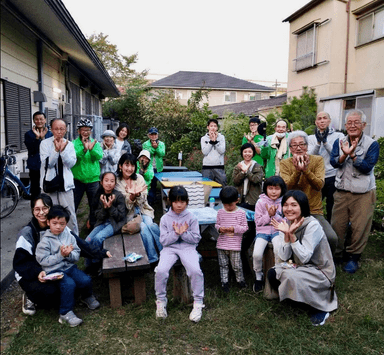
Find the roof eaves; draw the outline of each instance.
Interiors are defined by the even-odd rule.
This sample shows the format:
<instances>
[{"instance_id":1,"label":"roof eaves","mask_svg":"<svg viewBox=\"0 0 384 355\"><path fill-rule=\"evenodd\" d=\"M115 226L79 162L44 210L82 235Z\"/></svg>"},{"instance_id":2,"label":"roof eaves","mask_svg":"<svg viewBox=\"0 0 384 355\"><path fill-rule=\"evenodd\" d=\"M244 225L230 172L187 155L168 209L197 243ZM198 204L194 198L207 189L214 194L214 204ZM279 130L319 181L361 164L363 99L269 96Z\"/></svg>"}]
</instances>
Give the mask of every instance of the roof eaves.
<instances>
[{"instance_id":1,"label":"roof eaves","mask_svg":"<svg viewBox=\"0 0 384 355\"><path fill-rule=\"evenodd\" d=\"M308 11L315 7L322 2L326 0L312 0L294 13L282 21L283 22L291 22L295 20L304 14Z\"/></svg>"}]
</instances>

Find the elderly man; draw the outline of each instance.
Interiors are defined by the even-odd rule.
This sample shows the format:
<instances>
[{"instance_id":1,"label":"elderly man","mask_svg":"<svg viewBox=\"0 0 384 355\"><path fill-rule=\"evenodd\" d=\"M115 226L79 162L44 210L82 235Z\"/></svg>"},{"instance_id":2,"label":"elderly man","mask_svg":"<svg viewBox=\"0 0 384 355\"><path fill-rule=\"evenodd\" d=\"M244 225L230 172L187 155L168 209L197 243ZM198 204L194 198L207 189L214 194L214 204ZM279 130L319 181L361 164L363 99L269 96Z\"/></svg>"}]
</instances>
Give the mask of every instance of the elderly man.
<instances>
[{"instance_id":1,"label":"elderly man","mask_svg":"<svg viewBox=\"0 0 384 355\"><path fill-rule=\"evenodd\" d=\"M366 125L366 116L361 110L355 110L348 113L345 126L348 134L342 139L337 139L334 144L331 154L331 165L337 169L335 186L337 190L334 195L334 204L331 223L338 236L338 242L336 253L337 261L342 261L342 256L344 249L346 252L347 262L343 269L345 271L352 274L356 272L359 267L358 263L367 243L371 228L376 199L376 189L374 173L374 167L378 160L379 154L379 144L363 132ZM350 244L344 245L344 238L347 228L349 222L351 225L352 232Z\"/></svg>"},{"instance_id":2,"label":"elderly man","mask_svg":"<svg viewBox=\"0 0 384 355\"><path fill-rule=\"evenodd\" d=\"M289 190L302 190L308 197L311 215L317 219L321 225L326 235L332 251L335 251L337 243L337 235L331 226L323 216L321 190L324 186L325 172L324 161L321 156L311 155L307 155L308 139L308 135L302 131L295 131L289 134L288 141L293 156L280 162L280 173Z\"/></svg>"},{"instance_id":3,"label":"elderly man","mask_svg":"<svg viewBox=\"0 0 384 355\"><path fill-rule=\"evenodd\" d=\"M316 125L315 134L309 136L308 141L308 155L318 155L323 156L325 168L325 183L322 189L322 198L326 200L326 207L327 221L331 223L332 210L334 202L333 196L336 190L335 183L336 170L330 163L330 156L334 142L338 139L345 137L341 132L336 132L331 126L330 128L331 119L328 113L324 112L319 112L316 117L315 124Z\"/></svg>"},{"instance_id":4,"label":"elderly man","mask_svg":"<svg viewBox=\"0 0 384 355\"><path fill-rule=\"evenodd\" d=\"M74 203L74 198L73 189L75 188L73 176L71 169L76 164L76 155L73 143L64 138L66 131L66 123L60 119L56 119L52 121L51 126L53 137L48 138L43 140L40 145L41 170L40 173L40 188L51 197L53 204L58 204L68 209L70 213L70 219L67 226L77 235L79 234ZM44 180L51 181L58 175L60 179L58 190L50 193L44 190Z\"/></svg>"},{"instance_id":5,"label":"elderly man","mask_svg":"<svg viewBox=\"0 0 384 355\"><path fill-rule=\"evenodd\" d=\"M265 177L267 178L274 175L280 175L280 164L283 159L287 159L290 155L288 142L287 140L288 136L287 129L287 122L283 120L277 120L275 127L275 132L273 135L266 137L266 144L261 150L261 157L266 160L265 171Z\"/></svg>"}]
</instances>

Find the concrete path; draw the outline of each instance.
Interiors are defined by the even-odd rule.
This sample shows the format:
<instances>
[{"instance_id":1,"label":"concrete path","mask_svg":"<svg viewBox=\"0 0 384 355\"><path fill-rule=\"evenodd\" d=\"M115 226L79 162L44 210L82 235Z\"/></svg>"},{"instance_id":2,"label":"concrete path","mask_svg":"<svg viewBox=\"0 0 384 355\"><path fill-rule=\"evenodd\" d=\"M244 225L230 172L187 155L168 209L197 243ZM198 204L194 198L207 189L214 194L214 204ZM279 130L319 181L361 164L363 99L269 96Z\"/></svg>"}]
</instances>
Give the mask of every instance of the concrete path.
<instances>
[{"instance_id":1,"label":"concrete path","mask_svg":"<svg viewBox=\"0 0 384 355\"><path fill-rule=\"evenodd\" d=\"M15 210L8 216L0 220L1 228L1 242L0 246L1 252L1 293L7 288L14 279L14 273L12 264L18 232L29 222L32 217L30 206L30 202L21 198Z\"/></svg>"}]
</instances>

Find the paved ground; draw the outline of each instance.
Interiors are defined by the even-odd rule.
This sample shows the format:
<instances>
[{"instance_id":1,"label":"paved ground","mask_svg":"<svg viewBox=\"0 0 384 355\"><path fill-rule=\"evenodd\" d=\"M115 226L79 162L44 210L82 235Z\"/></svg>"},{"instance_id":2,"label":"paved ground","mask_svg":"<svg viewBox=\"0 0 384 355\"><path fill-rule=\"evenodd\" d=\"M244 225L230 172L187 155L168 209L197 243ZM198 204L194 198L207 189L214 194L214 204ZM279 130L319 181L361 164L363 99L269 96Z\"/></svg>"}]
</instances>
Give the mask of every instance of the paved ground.
<instances>
[{"instance_id":1,"label":"paved ground","mask_svg":"<svg viewBox=\"0 0 384 355\"><path fill-rule=\"evenodd\" d=\"M15 210L8 216L0 220L1 228L1 242L0 246L1 252L1 294L10 284L14 278L14 272L12 266L12 262L14 254L16 241L19 230L28 223L32 216L30 206L30 202L21 198Z\"/></svg>"}]
</instances>

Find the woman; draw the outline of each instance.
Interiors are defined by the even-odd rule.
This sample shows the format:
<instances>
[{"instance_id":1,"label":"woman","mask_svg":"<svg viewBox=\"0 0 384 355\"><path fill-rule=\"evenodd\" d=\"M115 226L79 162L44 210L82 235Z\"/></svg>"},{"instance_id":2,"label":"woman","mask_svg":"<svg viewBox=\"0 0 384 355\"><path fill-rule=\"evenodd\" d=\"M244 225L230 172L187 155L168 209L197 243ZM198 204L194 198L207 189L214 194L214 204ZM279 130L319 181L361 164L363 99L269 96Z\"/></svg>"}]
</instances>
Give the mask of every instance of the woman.
<instances>
[{"instance_id":1,"label":"woman","mask_svg":"<svg viewBox=\"0 0 384 355\"><path fill-rule=\"evenodd\" d=\"M137 159L133 154L124 153L121 157L118 164L118 178L116 184L116 190L122 193L125 198L126 205L128 210L128 221L133 220L134 215L139 213L142 217L142 221L140 225L141 231L141 235L148 257L150 263L158 262L158 254L155 245L161 252L162 246L159 241L160 231L158 225L153 223L154 211L147 201L147 186L142 176L136 173L137 165Z\"/></svg>"},{"instance_id":2,"label":"woman","mask_svg":"<svg viewBox=\"0 0 384 355\"><path fill-rule=\"evenodd\" d=\"M279 246L275 253L276 259L284 261L268 271L268 278L273 289L278 290L280 302L287 298L310 306L311 321L314 326L323 325L329 316L329 312L337 309L337 297L334 291L336 272L329 244L322 228L318 221L310 215L310 211L308 199L304 192L297 190L290 190L284 196L282 200L283 213L290 223L283 221L279 223L273 219L272 224L279 232ZM293 258L293 263L287 261Z\"/></svg>"},{"instance_id":3,"label":"woman","mask_svg":"<svg viewBox=\"0 0 384 355\"><path fill-rule=\"evenodd\" d=\"M102 175L106 172L115 172L117 169L117 164L119 160L120 156L120 151L117 147L115 142L116 138L115 133L111 130L107 130L100 136L103 140L102 145L103 152L103 156L100 162L100 175Z\"/></svg>"},{"instance_id":4,"label":"woman","mask_svg":"<svg viewBox=\"0 0 384 355\"><path fill-rule=\"evenodd\" d=\"M128 141L128 137L130 133L130 131L129 126L125 123L121 123L117 129L116 131L116 135L117 137L115 143L117 147L118 151L120 151L120 156L124 154L124 153L128 153L131 154L132 152L130 144Z\"/></svg>"},{"instance_id":5,"label":"woman","mask_svg":"<svg viewBox=\"0 0 384 355\"><path fill-rule=\"evenodd\" d=\"M46 194L41 194L31 201L32 211L33 217L29 224L20 231L13 262L13 267L15 271L15 277L21 287L24 291L22 303L22 309L24 314L33 315L36 311L35 305L45 308L52 306L58 306L60 301L60 296L58 284L54 282L46 282L43 278L46 274L36 260L36 246L40 240L41 235L48 229L47 220L46 216L53 204L51 198ZM112 255L105 250L99 251L92 245L90 245L80 238L75 235L77 243L81 250L81 256L91 258L100 258Z\"/></svg>"},{"instance_id":6,"label":"woman","mask_svg":"<svg viewBox=\"0 0 384 355\"><path fill-rule=\"evenodd\" d=\"M241 146L240 152L244 160L237 164L233 172L233 181L240 195L240 201L239 206L255 211L255 205L261 193L261 185L264 175L262 168L257 162L252 159L256 153L255 147L250 143L246 143Z\"/></svg>"}]
</instances>

